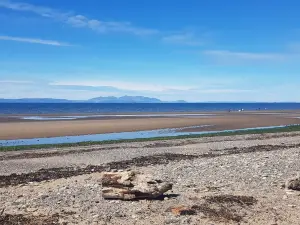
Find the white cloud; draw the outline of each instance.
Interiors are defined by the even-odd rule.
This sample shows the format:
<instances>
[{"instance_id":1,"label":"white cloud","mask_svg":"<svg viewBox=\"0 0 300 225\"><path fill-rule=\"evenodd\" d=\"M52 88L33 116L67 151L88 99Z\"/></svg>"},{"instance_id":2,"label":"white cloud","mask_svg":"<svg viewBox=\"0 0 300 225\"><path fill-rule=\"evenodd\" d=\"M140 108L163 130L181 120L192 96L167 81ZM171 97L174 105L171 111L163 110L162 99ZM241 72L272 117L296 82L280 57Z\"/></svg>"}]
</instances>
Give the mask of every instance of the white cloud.
<instances>
[{"instance_id":1,"label":"white cloud","mask_svg":"<svg viewBox=\"0 0 300 225\"><path fill-rule=\"evenodd\" d=\"M83 80L81 81L59 81L51 83L50 84L50 85L63 86L76 86L97 87L111 87L122 90L135 91L144 91L161 92L171 90L182 90L180 91L189 90L193 88L191 87L179 86L168 86L149 84L132 82L114 81L87 81Z\"/></svg>"},{"instance_id":2,"label":"white cloud","mask_svg":"<svg viewBox=\"0 0 300 225\"><path fill-rule=\"evenodd\" d=\"M257 60L281 60L285 59L285 55L281 54L271 53L261 53L241 52L237 52L222 50L205 50L207 51L203 51L203 54L213 57L217 59L234 60L252 60L250 61Z\"/></svg>"},{"instance_id":3,"label":"white cloud","mask_svg":"<svg viewBox=\"0 0 300 225\"><path fill-rule=\"evenodd\" d=\"M47 40L31 38L16 37L8 36L0 36L0 40L10 41L23 42L35 44L51 45L54 46L70 46L69 44L52 40Z\"/></svg>"},{"instance_id":4,"label":"white cloud","mask_svg":"<svg viewBox=\"0 0 300 225\"><path fill-rule=\"evenodd\" d=\"M0 7L2 7L17 11L24 11L34 13L39 15L45 17L51 18L65 23L70 25L74 27L84 28L88 28L98 32L104 32L102 33L111 32L117 32L128 33L136 35L149 35L154 34L159 32L154 29L143 28L135 26L129 22L104 21L88 18L82 15L78 15L70 13L66 13L50 8L46 7L42 7L30 4L24 3L12 2L8 0L0 0Z\"/></svg>"},{"instance_id":5,"label":"white cloud","mask_svg":"<svg viewBox=\"0 0 300 225\"><path fill-rule=\"evenodd\" d=\"M194 34L192 33L182 33L178 34L175 34L167 36L164 36L162 39L163 42L173 44L185 45L192 46L198 46L203 45L203 42L199 40L196 39Z\"/></svg>"}]
</instances>

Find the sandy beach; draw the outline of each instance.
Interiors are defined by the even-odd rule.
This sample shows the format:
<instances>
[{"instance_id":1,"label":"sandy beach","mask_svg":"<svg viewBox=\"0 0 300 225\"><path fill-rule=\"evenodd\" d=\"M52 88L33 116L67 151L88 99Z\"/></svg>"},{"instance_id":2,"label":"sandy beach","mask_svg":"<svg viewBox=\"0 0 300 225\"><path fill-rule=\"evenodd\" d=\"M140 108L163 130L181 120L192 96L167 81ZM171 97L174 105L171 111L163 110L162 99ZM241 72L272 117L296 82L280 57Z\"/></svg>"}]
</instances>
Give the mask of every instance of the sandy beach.
<instances>
[{"instance_id":1,"label":"sandy beach","mask_svg":"<svg viewBox=\"0 0 300 225\"><path fill-rule=\"evenodd\" d=\"M74 120L62 120L44 121L22 120L16 117L10 116L0 116L0 140L7 140L27 138L36 138L79 135L96 134L119 132L138 131L169 128L178 128L194 126L209 125L208 127L184 129L183 131L216 131L258 127L279 126L284 125L299 124L300 120L300 115L299 111L277 112L259 112L223 113L201 113L204 115L191 117L186 115L173 117L172 114L165 114L164 117L151 116L147 117L136 116L128 117L90 117L88 116Z\"/></svg>"},{"instance_id":2,"label":"sandy beach","mask_svg":"<svg viewBox=\"0 0 300 225\"><path fill-rule=\"evenodd\" d=\"M128 143L108 145L101 145L55 149L44 149L32 151L0 152L0 212L0 224L56 225L63 224L109 224L113 225L122 224L152 225L171 224L190 224L194 225L203 224L276 224L281 225L300 224L300 204L299 191L291 191L284 188L286 180L295 176L299 172L300 148L300 132L257 135L248 135L162 141L152 141L140 143ZM164 198L160 200L123 201L119 200L104 200L102 196L101 177L104 171L129 170L152 175L156 178L173 183L172 191L167 192ZM172 211L174 207L189 207L194 209L194 214L177 215Z\"/></svg>"}]
</instances>

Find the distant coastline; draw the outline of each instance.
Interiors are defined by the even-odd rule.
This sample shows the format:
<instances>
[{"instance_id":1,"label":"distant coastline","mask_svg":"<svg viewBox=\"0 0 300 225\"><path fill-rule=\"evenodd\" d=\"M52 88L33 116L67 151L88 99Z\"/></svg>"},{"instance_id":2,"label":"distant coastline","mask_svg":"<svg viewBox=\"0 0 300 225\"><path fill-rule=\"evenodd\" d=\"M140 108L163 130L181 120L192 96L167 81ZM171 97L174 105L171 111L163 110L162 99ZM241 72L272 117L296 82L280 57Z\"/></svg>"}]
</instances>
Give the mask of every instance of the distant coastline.
<instances>
[{"instance_id":1,"label":"distant coastline","mask_svg":"<svg viewBox=\"0 0 300 225\"><path fill-rule=\"evenodd\" d=\"M179 103L200 104L300 104L300 102L272 102L240 101L197 101L189 102L184 100L166 101L160 99L147 97L143 96L125 96L119 97L109 96L107 97L100 97L84 100L56 99L58 98L13 98L9 99L5 98L0 98L0 103L110 103L165 103Z\"/></svg>"}]
</instances>

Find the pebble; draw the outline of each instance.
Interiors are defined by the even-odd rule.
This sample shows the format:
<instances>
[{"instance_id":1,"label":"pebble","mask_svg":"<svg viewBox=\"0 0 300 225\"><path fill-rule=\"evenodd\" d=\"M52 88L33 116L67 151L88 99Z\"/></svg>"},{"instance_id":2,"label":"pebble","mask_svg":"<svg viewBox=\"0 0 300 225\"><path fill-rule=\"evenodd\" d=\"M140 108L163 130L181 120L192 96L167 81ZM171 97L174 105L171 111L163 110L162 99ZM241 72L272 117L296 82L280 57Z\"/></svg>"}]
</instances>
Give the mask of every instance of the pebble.
<instances>
[{"instance_id":1,"label":"pebble","mask_svg":"<svg viewBox=\"0 0 300 225\"><path fill-rule=\"evenodd\" d=\"M284 200L288 199L288 196L286 195L284 195L282 199Z\"/></svg>"},{"instance_id":2,"label":"pebble","mask_svg":"<svg viewBox=\"0 0 300 225\"><path fill-rule=\"evenodd\" d=\"M29 212L34 212L38 210L37 208L27 208L26 211Z\"/></svg>"},{"instance_id":3,"label":"pebble","mask_svg":"<svg viewBox=\"0 0 300 225\"><path fill-rule=\"evenodd\" d=\"M133 219L137 219L138 217L138 215L134 214L132 216Z\"/></svg>"},{"instance_id":4,"label":"pebble","mask_svg":"<svg viewBox=\"0 0 300 225\"><path fill-rule=\"evenodd\" d=\"M191 218L187 217L189 218L185 218L181 219L180 224L183 224L181 225L186 224L190 224L191 222Z\"/></svg>"},{"instance_id":5,"label":"pebble","mask_svg":"<svg viewBox=\"0 0 300 225\"><path fill-rule=\"evenodd\" d=\"M38 197L41 198L43 200L49 197L49 195L43 194Z\"/></svg>"},{"instance_id":6,"label":"pebble","mask_svg":"<svg viewBox=\"0 0 300 225\"><path fill-rule=\"evenodd\" d=\"M180 221L180 219L176 218L167 218L166 220L165 218L165 222L164 220L165 224L170 224L179 223Z\"/></svg>"}]
</instances>

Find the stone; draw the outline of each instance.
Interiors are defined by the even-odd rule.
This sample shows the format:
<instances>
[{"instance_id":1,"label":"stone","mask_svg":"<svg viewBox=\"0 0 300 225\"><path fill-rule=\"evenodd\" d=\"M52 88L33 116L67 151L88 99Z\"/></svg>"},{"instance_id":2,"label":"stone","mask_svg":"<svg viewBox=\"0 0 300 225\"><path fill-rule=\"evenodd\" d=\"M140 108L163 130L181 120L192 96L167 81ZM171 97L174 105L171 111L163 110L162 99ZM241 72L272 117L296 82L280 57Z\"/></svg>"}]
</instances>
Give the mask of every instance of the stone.
<instances>
[{"instance_id":1,"label":"stone","mask_svg":"<svg viewBox=\"0 0 300 225\"><path fill-rule=\"evenodd\" d=\"M162 180L154 179L152 176L143 174L136 173L132 171L126 171L122 172L114 172L104 173L102 177L102 195L104 199L117 199L126 200L149 199L155 199L161 196L166 192L172 189L172 185L171 183L160 181Z\"/></svg>"},{"instance_id":2,"label":"stone","mask_svg":"<svg viewBox=\"0 0 300 225\"><path fill-rule=\"evenodd\" d=\"M49 196L50 195L43 194L39 195L39 199L40 198L43 200L49 197Z\"/></svg>"},{"instance_id":3,"label":"stone","mask_svg":"<svg viewBox=\"0 0 300 225\"><path fill-rule=\"evenodd\" d=\"M181 221L177 218L166 218L164 222L166 224L175 224L180 222Z\"/></svg>"},{"instance_id":4,"label":"stone","mask_svg":"<svg viewBox=\"0 0 300 225\"><path fill-rule=\"evenodd\" d=\"M35 208L27 208L26 211L29 212L35 212L39 209Z\"/></svg>"},{"instance_id":5,"label":"stone","mask_svg":"<svg viewBox=\"0 0 300 225\"><path fill-rule=\"evenodd\" d=\"M182 218L180 222L181 225L187 224L191 224L191 218Z\"/></svg>"},{"instance_id":6,"label":"stone","mask_svg":"<svg viewBox=\"0 0 300 225\"><path fill-rule=\"evenodd\" d=\"M300 176L299 173L296 177L289 179L286 181L285 188L288 189L293 190L300 191Z\"/></svg>"},{"instance_id":7,"label":"stone","mask_svg":"<svg viewBox=\"0 0 300 225\"><path fill-rule=\"evenodd\" d=\"M288 199L288 196L286 195L284 195L282 199L284 200Z\"/></svg>"},{"instance_id":8,"label":"stone","mask_svg":"<svg viewBox=\"0 0 300 225\"><path fill-rule=\"evenodd\" d=\"M132 216L133 219L138 219L138 215L134 214Z\"/></svg>"}]
</instances>

